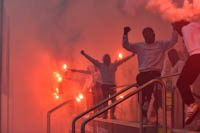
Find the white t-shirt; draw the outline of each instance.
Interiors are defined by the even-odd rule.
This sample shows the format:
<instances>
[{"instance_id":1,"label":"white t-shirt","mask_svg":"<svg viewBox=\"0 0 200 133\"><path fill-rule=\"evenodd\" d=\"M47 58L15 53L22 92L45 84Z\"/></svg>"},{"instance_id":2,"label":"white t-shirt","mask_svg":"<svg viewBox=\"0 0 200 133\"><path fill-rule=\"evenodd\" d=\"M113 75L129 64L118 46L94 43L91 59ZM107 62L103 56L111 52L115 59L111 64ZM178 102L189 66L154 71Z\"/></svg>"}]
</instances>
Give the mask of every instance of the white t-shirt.
<instances>
[{"instance_id":1,"label":"white t-shirt","mask_svg":"<svg viewBox=\"0 0 200 133\"><path fill-rule=\"evenodd\" d=\"M161 75L163 76L161 77L169 75L177 74L181 73L182 70L184 66L185 62L186 61L180 60L178 61L174 67L173 68L168 60L165 60L164 63L163 69ZM178 76L173 77L171 78L172 82L172 86L175 87L176 85L176 81L177 83Z\"/></svg>"},{"instance_id":2,"label":"white t-shirt","mask_svg":"<svg viewBox=\"0 0 200 133\"><path fill-rule=\"evenodd\" d=\"M184 43L186 47L187 51L188 51L190 56L196 54L200 54L200 24L195 22L193 22L183 27L182 30Z\"/></svg>"}]
</instances>

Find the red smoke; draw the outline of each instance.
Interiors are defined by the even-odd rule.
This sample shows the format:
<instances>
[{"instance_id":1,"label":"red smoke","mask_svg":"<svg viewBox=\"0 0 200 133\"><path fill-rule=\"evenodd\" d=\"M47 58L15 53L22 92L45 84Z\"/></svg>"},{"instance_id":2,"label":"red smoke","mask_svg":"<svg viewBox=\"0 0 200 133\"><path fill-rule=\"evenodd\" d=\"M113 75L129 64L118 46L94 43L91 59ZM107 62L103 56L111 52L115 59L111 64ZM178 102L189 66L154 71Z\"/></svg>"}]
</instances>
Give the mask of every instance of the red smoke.
<instances>
[{"instance_id":1,"label":"red smoke","mask_svg":"<svg viewBox=\"0 0 200 133\"><path fill-rule=\"evenodd\" d=\"M161 14L163 18L167 20L172 22L173 21L182 20L180 19L192 20L198 18L200 15L200 0L193 0L193 2L189 2L189 0L185 0L183 1L183 5L180 9L174 2L173 4L173 0L150 0L147 5L146 7L148 10L152 10L154 12Z\"/></svg>"}]
</instances>

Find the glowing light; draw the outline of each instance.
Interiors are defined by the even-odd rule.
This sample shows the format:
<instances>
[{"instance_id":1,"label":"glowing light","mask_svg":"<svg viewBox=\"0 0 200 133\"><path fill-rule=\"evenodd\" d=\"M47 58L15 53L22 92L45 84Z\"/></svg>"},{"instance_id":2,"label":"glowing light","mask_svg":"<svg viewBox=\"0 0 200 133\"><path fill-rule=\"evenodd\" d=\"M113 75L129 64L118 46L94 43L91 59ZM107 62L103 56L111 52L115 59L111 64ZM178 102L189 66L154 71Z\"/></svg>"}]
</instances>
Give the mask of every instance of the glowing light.
<instances>
[{"instance_id":1,"label":"glowing light","mask_svg":"<svg viewBox=\"0 0 200 133\"><path fill-rule=\"evenodd\" d=\"M59 93L59 88L56 88L56 93Z\"/></svg>"},{"instance_id":2,"label":"glowing light","mask_svg":"<svg viewBox=\"0 0 200 133\"><path fill-rule=\"evenodd\" d=\"M57 96L57 93L54 93L55 96Z\"/></svg>"},{"instance_id":3,"label":"glowing light","mask_svg":"<svg viewBox=\"0 0 200 133\"><path fill-rule=\"evenodd\" d=\"M118 56L121 60L123 58L123 54L121 53L119 53Z\"/></svg>"},{"instance_id":4,"label":"glowing light","mask_svg":"<svg viewBox=\"0 0 200 133\"><path fill-rule=\"evenodd\" d=\"M57 95L54 97L57 99L61 98Z\"/></svg>"},{"instance_id":5,"label":"glowing light","mask_svg":"<svg viewBox=\"0 0 200 133\"><path fill-rule=\"evenodd\" d=\"M79 94L79 98L82 99L85 97L81 94Z\"/></svg>"},{"instance_id":6,"label":"glowing light","mask_svg":"<svg viewBox=\"0 0 200 133\"><path fill-rule=\"evenodd\" d=\"M58 77L59 79L60 75L59 73L58 73L56 73L56 77Z\"/></svg>"},{"instance_id":7,"label":"glowing light","mask_svg":"<svg viewBox=\"0 0 200 133\"><path fill-rule=\"evenodd\" d=\"M82 100L80 98L76 98L76 101L79 102Z\"/></svg>"},{"instance_id":8,"label":"glowing light","mask_svg":"<svg viewBox=\"0 0 200 133\"><path fill-rule=\"evenodd\" d=\"M121 95L120 98L122 99L124 96Z\"/></svg>"},{"instance_id":9,"label":"glowing light","mask_svg":"<svg viewBox=\"0 0 200 133\"><path fill-rule=\"evenodd\" d=\"M62 77L58 77L58 82L62 82Z\"/></svg>"},{"instance_id":10,"label":"glowing light","mask_svg":"<svg viewBox=\"0 0 200 133\"><path fill-rule=\"evenodd\" d=\"M68 66L65 64L63 66L64 71L65 70L66 70Z\"/></svg>"}]
</instances>

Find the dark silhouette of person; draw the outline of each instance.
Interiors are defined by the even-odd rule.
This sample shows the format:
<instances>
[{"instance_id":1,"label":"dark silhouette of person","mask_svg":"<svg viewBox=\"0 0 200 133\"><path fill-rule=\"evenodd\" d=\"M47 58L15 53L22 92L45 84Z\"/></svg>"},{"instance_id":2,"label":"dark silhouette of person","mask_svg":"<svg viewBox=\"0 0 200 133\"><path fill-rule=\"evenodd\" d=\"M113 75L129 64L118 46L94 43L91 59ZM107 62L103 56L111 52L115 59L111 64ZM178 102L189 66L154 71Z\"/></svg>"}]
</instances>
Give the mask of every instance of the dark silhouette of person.
<instances>
[{"instance_id":1,"label":"dark silhouette of person","mask_svg":"<svg viewBox=\"0 0 200 133\"><path fill-rule=\"evenodd\" d=\"M142 33L144 38L144 42L130 43L129 42L128 38L128 34L131 30L131 28L129 27L124 27L123 42L123 47L127 50L137 54L139 67L139 73L136 78L137 82L137 84L141 86L142 85L153 79L161 76L161 73L163 65L165 52L176 44L178 37L177 31L173 31L171 39L169 40L163 41L165 40L157 41L155 39L155 35L154 30L150 27L148 27L144 28ZM151 84L144 88L142 92L142 100L141 102L143 106L143 121L147 123L147 114L149 103L151 99L151 97L155 84Z\"/></svg>"},{"instance_id":2,"label":"dark silhouette of person","mask_svg":"<svg viewBox=\"0 0 200 133\"><path fill-rule=\"evenodd\" d=\"M178 87L184 104L185 104L188 106L186 110L185 124L190 124L195 117L199 110L199 106L195 101L194 97L193 97L191 89L191 85L195 82L200 73L200 24L196 22L191 22L184 20L179 20L181 21L174 22L173 25L175 28L175 29L183 39L184 40L184 44L189 54L189 57L186 62L184 66L180 76L177 82L177 87Z\"/></svg>"},{"instance_id":3,"label":"dark silhouette of person","mask_svg":"<svg viewBox=\"0 0 200 133\"><path fill-rule=\"evenodd\" d=\"M111 59L109 54L105 54L103 57L103 63L95 59L88 55L82 50L81 53L84 56L99 69L101 76L102 80L102 84L101 86L103 94L104 99L116 93L116 89L113 89L116 87L115 78L115 74L117 70L118 66L125 62L134 56L134 54L131 55L125 58L120 60L113 63L111 63ZM114 116L115 110L115 108L112 108L111 111L110 118L112 119L116 119L115 114ZM105 112L103 117L105 118L103 119L107 119L108 115L108 112ZM116 101L116 98L114 98L111 100L113 104L113 102ZM108 101L105 105L104 103L104 107L108 106Z\"/></svg>"}]
</instances>

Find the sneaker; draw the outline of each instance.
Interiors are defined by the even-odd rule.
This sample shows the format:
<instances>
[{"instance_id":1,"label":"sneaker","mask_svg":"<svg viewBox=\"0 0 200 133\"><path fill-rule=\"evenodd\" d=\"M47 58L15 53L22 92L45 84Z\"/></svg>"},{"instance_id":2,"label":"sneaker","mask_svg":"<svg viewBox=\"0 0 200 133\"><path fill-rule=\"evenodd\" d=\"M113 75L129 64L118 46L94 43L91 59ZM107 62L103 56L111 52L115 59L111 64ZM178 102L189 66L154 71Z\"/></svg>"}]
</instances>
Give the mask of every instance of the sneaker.
<instances>
[{"instance_id":1,"label":"sneaker","mask_svg":"<svg viewBox=\"0 0 200 133\"><path fill-rule=\"evenodd\" d=\"M198 112L199 110L199 105L195 103L191 104L187 107L186 117L185 118L185 123L186 125L190 124Z\"/></svg>"}]
</instances>

